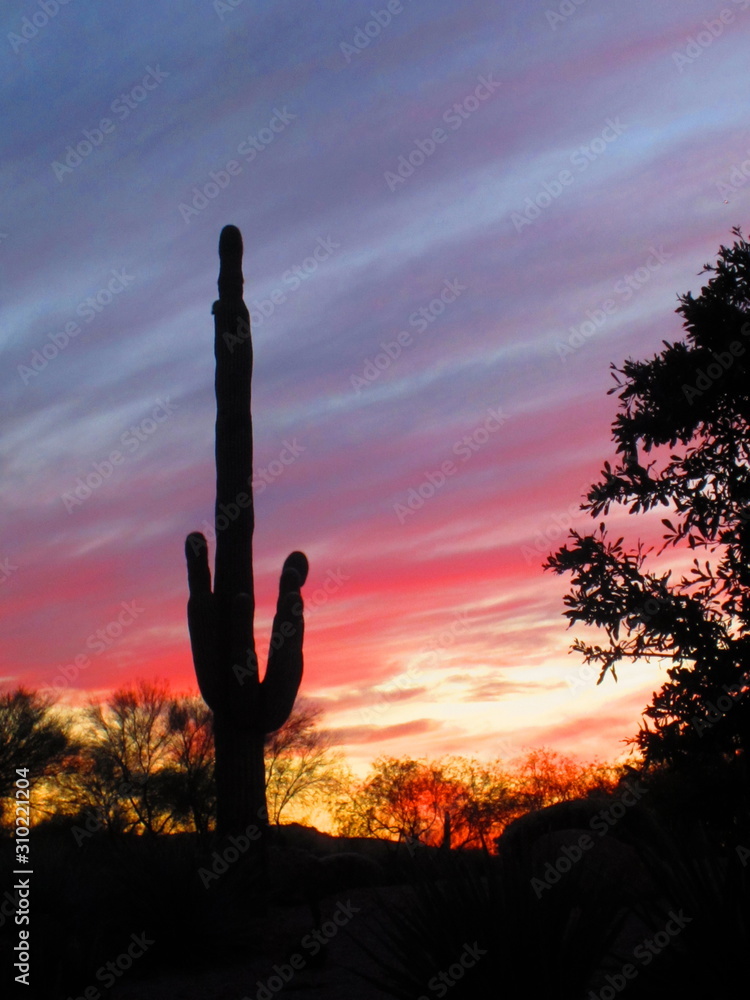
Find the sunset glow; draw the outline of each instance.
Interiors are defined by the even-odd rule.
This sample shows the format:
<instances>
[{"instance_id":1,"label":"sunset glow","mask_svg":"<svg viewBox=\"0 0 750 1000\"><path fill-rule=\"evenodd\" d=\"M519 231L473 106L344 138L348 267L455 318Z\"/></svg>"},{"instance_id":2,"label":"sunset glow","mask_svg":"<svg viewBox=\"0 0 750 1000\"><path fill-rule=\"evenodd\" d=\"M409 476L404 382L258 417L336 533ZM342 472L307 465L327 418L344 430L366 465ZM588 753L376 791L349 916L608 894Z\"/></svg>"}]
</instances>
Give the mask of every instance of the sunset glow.
<instances>
[{"instance_id":1,"label":"sunset glow","mask_svg":"<svg viewBox=\"0 0 750 1000\"><path fill-rule=\"evenodd\" d=\"M142 677L168 679L176 692L196 688L186 624L185 535L213 529L214 478L213 317L221 226L233 222L244 234L245 300L253 318L256 640L265 663L279 571L292 549L307 553L304 696L325 705L325 724L360 774L377 755L504 757L541 745L584 760L619 758L666 671L658 663L624 664L617 684L583 667L562 614L567 581L542 572L542 561L575 530L594 529L577 504L612 452L610 426L618 407L608 366L629 356L647 358L682 335L676 296L706 284L699 270L750 216L750 149L746 125L749 0L726 2L732 17L703 45L714 10L703 1L580 3L573 13L550 17L545 4L403 3L376 32L369 2L160 6L138 1L61 11L28 39L21 34L22 9L4 7L2 84L9 112L2 135L0 245L4 282L0 347L4 372L0 552L2 685L52 688L74 705ZM623 512L612 520L634 543L640 526ZM651 522L640 532L659 542Z\"/></svg>"}]
</instances>

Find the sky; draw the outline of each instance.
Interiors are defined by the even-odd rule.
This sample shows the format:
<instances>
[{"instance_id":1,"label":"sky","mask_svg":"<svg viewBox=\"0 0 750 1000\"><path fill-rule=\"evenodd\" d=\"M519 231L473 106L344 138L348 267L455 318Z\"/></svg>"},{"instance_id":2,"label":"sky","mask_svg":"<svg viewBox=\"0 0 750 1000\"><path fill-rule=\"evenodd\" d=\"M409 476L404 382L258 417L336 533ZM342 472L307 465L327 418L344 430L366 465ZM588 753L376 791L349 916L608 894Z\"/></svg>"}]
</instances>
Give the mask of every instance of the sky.
<instances>
[{"instance_id":1,"label":"sky","mask_svg":"<svg viewBox=\"0 0 750 1000\"><path fill-rule=\"evenodd\" d=\"M656 663L624 665L616 683L582 664L563 616L567 581L542 570L543 561L574 529L594 529L577 505L613 450L610 362L650 357L682 332L677 295L700 291L702 269L750 215L749 1L567 0L516 3L373 0L93 4L14 0L2 6L0 207L2 428L0 434L0 684L54 689L64 703L81 704L141 677L166 679L179 692L196 688L186 625L185 535L211 529L214 497L213 319L220 228L235 223L243 233L245 287L255 354L253 385L256 629L259 652L267 648L280 566L294 548L307 553L305 671L300 694L324 705L326 726L356 768L381 755L511 757L541 745L585 760L621 756L665 674ZM629 541L639 537L637 518L618 516Z\"/></svg>"}]
</instances>

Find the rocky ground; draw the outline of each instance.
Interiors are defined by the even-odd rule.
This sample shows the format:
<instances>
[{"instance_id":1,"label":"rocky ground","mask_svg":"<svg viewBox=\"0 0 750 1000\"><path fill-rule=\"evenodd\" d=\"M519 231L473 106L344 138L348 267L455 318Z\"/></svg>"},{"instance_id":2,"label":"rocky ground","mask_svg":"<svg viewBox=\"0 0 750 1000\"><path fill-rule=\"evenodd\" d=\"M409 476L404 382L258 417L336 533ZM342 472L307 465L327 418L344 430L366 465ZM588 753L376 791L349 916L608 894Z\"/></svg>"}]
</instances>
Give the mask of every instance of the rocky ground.
<instances>
[{"instance_id":1,"label":"rocky ground","mask_svg":"<svg viewBox=\"0 0 750 1000\"><path fill-rule=\"evenodd\" d=\"M199 973L174 971L146 980L124 978L109 995L115 1000L269 1000L276 997L293 997L297 1000L387 1000L394 995L370 984L360 973L376 976L383 971L378 961L367 956L354 942L362 941L376 954L383 954L376 935L380 894L390 903L397 902L404 891L394 886L379 890L355 889L325 900L322 907L321 933L325 939L325 956L321 955L320 944L311 934L312 920L307 906L277 907L270 911L266 928L270 958L262 960L254 959L220 967Z\"/></svg>"}]
</instances>

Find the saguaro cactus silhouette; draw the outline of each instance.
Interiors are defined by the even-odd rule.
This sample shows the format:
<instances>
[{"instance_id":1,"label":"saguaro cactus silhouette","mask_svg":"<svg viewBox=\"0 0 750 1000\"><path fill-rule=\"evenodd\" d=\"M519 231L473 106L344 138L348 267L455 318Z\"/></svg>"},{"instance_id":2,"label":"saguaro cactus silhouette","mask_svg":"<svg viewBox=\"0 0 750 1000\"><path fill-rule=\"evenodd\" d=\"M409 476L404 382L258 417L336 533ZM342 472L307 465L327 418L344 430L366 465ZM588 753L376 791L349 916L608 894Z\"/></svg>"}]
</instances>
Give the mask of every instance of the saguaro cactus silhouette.
<instances>
[{"instance_id":1,"label":"saguaro cactus silhouette","mask_svg":"<svg viewBox=\"0 0 750 1000\"><path fill-rule=\"evenodd\" d=\"M260 681L253 629L254 593L252 562L253 509L252 480L253 455L251 407L252 348L249 315L243 299L242 236L235 226L225 226L220 237L219 299L214 303L217 413L216 438L215 574L212 592L206 537L198 532L188 535L185 546L189 588L187 615L194 665L201 694L214 714L217 832L221 835L246 833L250 827L264 833L267 824L263 737L281 727L290 715L303 674L303 608L300 590L307 577L308 563L303 552L291 552L283 566L265 676Z\"/></svg>"}]
</instances>

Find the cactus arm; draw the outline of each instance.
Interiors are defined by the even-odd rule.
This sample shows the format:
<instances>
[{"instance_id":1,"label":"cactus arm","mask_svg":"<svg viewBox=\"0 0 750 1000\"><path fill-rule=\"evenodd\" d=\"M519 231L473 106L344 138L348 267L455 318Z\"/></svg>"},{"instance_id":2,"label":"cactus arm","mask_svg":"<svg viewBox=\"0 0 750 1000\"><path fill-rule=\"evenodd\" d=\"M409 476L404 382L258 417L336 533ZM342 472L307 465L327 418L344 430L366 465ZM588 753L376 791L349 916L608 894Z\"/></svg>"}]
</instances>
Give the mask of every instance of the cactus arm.
<instances>
[{"instance_id":1,"label":"cactus arm","mask_svg":"<svg viewBox=\"0 0 750 1000\"><path fill-rule=\"evenodd\" d=\"M304 631L303 604L300 589L307 577L308 565L306 557L301 552L292 552L285 562L280 579L276 613L274 618L266 671L261 687L262 697L262 726L266 734L278 730L290 716L303 674L303 639Z\"/></svg>"},{"instance_id":2,"label":"cactus arm","mask_svg":"<svg viewBox=\"0 0 750 1000\"><path fill-rule=\"evenodd\" d=\"M220 696L216 626L216 603L211 588L211 580L206 539L201 533L192 533L186 538L185 549L188 573L189 598L187 608L187 614L191 648L199 689L207 705L213 710Z\"/></svg>"}]
</instances>

